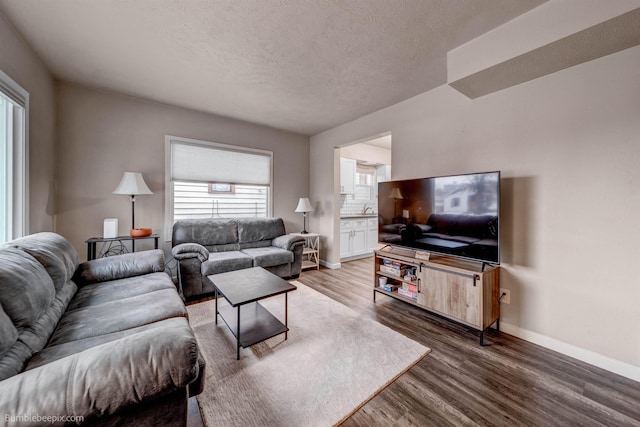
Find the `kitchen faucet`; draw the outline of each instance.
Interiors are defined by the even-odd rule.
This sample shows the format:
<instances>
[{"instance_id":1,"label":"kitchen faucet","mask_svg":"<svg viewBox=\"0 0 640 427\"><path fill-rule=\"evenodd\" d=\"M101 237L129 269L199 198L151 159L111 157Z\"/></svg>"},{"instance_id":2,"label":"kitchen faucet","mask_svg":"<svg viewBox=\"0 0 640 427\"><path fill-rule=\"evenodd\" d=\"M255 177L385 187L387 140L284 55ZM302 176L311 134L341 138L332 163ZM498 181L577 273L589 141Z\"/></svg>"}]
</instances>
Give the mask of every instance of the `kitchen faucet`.
<instances>
[{"instance_id":1,"label":"kitchen faucet","mask_svg":"<svg viewBox=\"0 0 640 427\"><path fill-rule=\"evenodd\" d=\"M365 204L363 207L362 212L362 214L366 214L368 210L372 209L373 208L369 207Z\"/></svg>"}]
</instances>

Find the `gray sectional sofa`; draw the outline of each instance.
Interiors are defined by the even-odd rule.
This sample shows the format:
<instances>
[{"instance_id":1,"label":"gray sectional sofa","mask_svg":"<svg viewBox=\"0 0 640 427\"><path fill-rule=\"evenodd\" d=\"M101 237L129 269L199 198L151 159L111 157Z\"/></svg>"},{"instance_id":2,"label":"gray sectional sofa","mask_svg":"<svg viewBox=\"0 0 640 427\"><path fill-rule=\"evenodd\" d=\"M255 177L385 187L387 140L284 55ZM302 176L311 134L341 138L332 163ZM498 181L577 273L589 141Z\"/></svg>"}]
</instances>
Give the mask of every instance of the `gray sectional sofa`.
<instances>
[{"instance_id":1,"label":"gray sectional sofa","mask_svg":"<svg viewBox=\"0 0 640 427\"><path fill-rule=\"evenodd\" d=\"M179 264L178 272L181 291L185 299L191 299L213 293L214 289L207 275L253 267L261 267L283 278L294 278L299 276L301 268L304 240L301 236L286 235L283 220L279 218L251 218L247 219L193 219L176 221L172 233L172 254Z\"/></svg>"},{"instance_id":2,"label":"gray sectional sofa","mask_svg":"<svg viewBox=\"0 0 640 427\"><path fill-rule=\"evenodd\" d=\"M39 233L0 245L0 414L9 425L53 425L47 420L27 420L15 417L73 416L81 418L83 425L186 425L188 396L200 393L204 384L204 363L188 321L185 306L169 276L165 272L163 251L155 250L110 257L79 263L77 253L67 240L55 233Z\"/></svg>"}]
</instances>

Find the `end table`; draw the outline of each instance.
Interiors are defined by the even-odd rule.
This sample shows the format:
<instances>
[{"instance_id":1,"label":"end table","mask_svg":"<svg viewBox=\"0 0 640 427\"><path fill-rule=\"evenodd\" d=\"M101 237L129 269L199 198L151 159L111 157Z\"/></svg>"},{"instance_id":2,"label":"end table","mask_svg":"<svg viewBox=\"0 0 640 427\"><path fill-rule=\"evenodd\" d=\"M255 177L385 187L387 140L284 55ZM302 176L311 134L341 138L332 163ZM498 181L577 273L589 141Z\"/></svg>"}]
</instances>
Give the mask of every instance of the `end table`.
<instances>
[{"instance_id":1,"label":"end table","mask_svg":"<svg viewBox=\"0 0 640 427\"><path fill-rule=\"evenodd\" d=\"M303 258L301 270L312 268L319 270L319 265L320 235L316 233L297 233L290 233L291 235L300 236L305 239L305 243L303 251Z\"/></svg>"},{"instance_id":2,"label":"end table","mask_svg":"<svg viewBox=\"0 0 640 427\"><path fill-rule=\"evenodd\" d=\"M92 260L96 258L96 249L97 243L108 243L119 242L124 248L123 241L131 241L131 245L132 249L131 252L135 252L135 241L140 240L154 239L154 248L158 250L158 246L159 234L153 234L148 236L135 238L130 236L118 236L114 238L94 237L86 240L85 242L87 245L87 260Z\"/></svg>"}]
</instances>

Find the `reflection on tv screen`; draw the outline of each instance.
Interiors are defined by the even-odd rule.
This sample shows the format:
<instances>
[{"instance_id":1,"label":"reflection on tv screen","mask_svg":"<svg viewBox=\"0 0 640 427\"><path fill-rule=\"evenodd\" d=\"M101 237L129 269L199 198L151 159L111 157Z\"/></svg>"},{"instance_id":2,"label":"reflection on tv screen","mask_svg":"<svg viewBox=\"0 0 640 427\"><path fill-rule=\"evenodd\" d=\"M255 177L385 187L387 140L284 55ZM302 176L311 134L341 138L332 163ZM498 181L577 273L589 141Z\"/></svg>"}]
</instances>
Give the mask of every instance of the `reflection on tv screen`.
<instances>
[{"instance_id":1,"label":"reflection on tv screen","mask_svg":"<svg viewBox=\"0 0 640 427\"><path fill-rule=\"evenodd\" d=\"M378 194L379 229L379 242L386 244L395 245L493 263L499 263L499 214L500 192L500 172L486 172L461 175L394 181L379 183Z\"/></svg>"}]
</instances>

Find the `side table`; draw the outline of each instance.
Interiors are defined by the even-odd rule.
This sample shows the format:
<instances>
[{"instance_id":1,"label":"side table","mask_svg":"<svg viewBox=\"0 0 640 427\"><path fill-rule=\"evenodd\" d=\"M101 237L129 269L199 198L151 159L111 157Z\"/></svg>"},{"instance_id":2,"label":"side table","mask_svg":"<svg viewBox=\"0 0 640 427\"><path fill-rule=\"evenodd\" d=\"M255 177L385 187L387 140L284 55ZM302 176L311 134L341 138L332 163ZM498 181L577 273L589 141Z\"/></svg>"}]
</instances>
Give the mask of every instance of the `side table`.
<instances>
[{"instance_id":1,"label":"side table","mask_svg":"<svg viewBox=\"0 0 640 427\"><path fill-rule=\"evenodd\" d=\"M148 236L135 238L130 236L118 236L114 238L94 237L86 240L85 242L87 245L87 260L92 260L96 258L96 249L97 243L109 243L118 242L122 245L122 242L131 241L131 245L132 249L131 252L135 252L135 242L138 240L143 240L154 239L154 248L158 249L159 234L153 234Z\"/></svg>"},{"instance_id":2,"label":"side table","mask_svg":"<svg viewBox=\"0 0 640 427\"><path fill-rule=\"evenodd\" d=\"M297 232L299 233L289 233L292 235L300 236L305 239L305 243L303 253L302 270L311 268L315 268L319 270L320 235L316 233L307 233L305 234Z\"/></svg>"}]
</instances>

